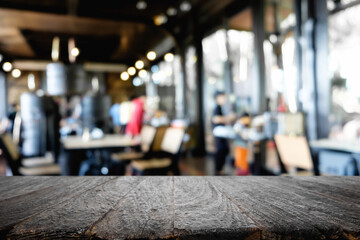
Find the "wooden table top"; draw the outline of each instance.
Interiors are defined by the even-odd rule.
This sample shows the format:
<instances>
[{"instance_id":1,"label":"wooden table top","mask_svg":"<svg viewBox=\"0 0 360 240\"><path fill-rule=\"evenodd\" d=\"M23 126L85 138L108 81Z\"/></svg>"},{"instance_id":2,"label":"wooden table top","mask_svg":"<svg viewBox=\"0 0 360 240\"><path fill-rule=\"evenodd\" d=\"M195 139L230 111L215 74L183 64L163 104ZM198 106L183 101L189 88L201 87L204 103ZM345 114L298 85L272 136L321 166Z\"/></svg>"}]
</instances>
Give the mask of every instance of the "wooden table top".
<instances>
[{"instance_id":1,"label":"wooden table top","mask_svg":"<svg viewBox=\"0 0 360 240\"><path fill-rule=\"evenodd\" d=\"M227 239L360 239L360 177L172 177L167 177L0 177L0 238L18 239L23 238L29 239L56 238L132 239L136 238Z\"/></svg>"},{"instance_id":2,"label":"wooden table top","mask_svg":"<svg viewBox=\"0 0 360 240\"><path fill-rule=\"evenodd\" d=\"M86 149L90 149L113 148L117 148L124 147L135 146L139 144L139 141L137 141L128 136L116 134L106 134L103 138L99 139L92 139L88 141L83 141L82 137L80 136L69 136L60 140L62 142L65 149L65 150Z\"/></svg>"}]
</instances>

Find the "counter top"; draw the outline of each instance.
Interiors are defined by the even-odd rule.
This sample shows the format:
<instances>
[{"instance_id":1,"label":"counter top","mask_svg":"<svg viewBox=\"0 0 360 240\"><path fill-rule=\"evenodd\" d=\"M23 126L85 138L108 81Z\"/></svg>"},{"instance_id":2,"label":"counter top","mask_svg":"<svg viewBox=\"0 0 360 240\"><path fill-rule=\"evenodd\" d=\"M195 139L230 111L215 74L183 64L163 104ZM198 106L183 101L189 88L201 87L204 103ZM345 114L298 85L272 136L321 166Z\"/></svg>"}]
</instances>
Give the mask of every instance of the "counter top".
<instances>
[{"instance_id":1,"label":"counter top","mask_svg":"<svg viewBox=\"0 0 360 240\"><path fill-rule=\"evenodd\" d=\"M275 239L285 238L298 239L360 239L360 177L170 177L0 177L0 238L21 239L68 238L122 239L149 238L154 239L163 238L178 239Z\"/></svg>"}]
</instances>

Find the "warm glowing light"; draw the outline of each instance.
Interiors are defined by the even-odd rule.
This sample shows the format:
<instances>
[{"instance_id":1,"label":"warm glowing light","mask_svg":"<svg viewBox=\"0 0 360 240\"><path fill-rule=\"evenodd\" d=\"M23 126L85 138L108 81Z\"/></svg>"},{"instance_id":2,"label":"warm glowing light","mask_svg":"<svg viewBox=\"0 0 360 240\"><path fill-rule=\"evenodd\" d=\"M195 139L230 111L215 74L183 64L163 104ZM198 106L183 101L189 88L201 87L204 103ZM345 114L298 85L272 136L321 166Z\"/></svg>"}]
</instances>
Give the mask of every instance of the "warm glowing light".
<instances>
[{"instance_id":1,"label":"warm glowing light","mask_svg":"<svg viewBox=\"0 0 360 240\"><path fill-rule=\"evenodd\" d=\"M181 11L186 12L190 11L192 7L190 3L191 2L185 1L181 3L180 6Z\"/></svg>"},{"instance_id":2,"label":"warm glowing light","mask_svg":"<svg viewBox=\"0 0 360 240\"><path fill-rule=\"evenodd\" d=\"M137 9L141 10L145 10L147 7L147 3L145 1L141 0L139 1L138 1L136 5Z\"/></svg>"},{"instance_id":3,"label":"warm glowing light","mask_svg":"<svg viewBox=\"0 0 360 240\"><path fill-rule=\"evenodd\" d=\"M138 69L142 69L144 66L144 62L140 60L139 60L135 63L135 67Z\"/></svg>"},{"instance_id":4,"label":"warm glowing light","mask_svg":"<svg viewBox=\"0 0 360 240\"><path fill-rule=\"evenodd\" d=\"M156 58L156 53L153 51L151 51L147 53L147 58L151 61L155 60Z\"/></svg>"},{"instance_id":5,"label":"warm glowing light","mask_svg":"<svg viewBox=\"0 0 360 240\"><path fill-rule=\"evenodd\" d=\"M160 15L158 15L153 18L154 24L158 26L166 23L168 19L166 15L162 14Z\"/></svg>"},{"instance_id":6,"label":"warm glowing light","mask_svg":"<svg viewBox=\"0 0 360 240\"><path fill-rule=\"evenodd\" d=\"M129 74L127 72L123 72L120 77L121 77L121 78L123 81L127 81L129 78Z\"/></svg>"},{"instance_id":7,"label":"warm glowing light","mask_svg":"<svg viewBox=\"0 0 360 240\"><path fill-rule=\"evenodd\" d=\"M34 74L29 74L28 77L28 86L29 90L33 91L34 90L35 90L36 85L35 81L35 77Z\"/></svg>"},{"instance_id":8,"label":"warm glowing light","mask_svg":"<svg viewBox=\"0 0 360 240\"><path fill-rule=\"evenodd\" d=\"M59 60L60 42L60 38L58 37L54 37L53 40L52 45L52 49L51 56L53 61L57 61Z\"/></svg>"},{"instance_id":9,"label":"warm glowing light","mask_svg":"<svg viewBox=\"0 0 360 240\"><path fill-rule=\"evenodd\" d=\"M134 67L129 67L127 71L130 76L132 76L136 74L136 68Z\"/></svg>"},{"instance_id":10,"label":"warm glowing light","mask_svg":"<svg viewBox=\"0 0 360 240\"><path fill-rule=\"evenodd\" d=\"M5 72L10 72L12 69L12 64L9 62L5 62L2 67Z\"/></svg>"},{"instance_id":11,"label":"warm glowing light","mask_svg":"<svg viewBox=\"0 0 360 240\"><path fill-rule=\"evenodd\" d=\"M170 7L168 8L166 13L170 16L175 16L177 13L177 9L173 7Z\"/></svg>"},{"instance_id":12,"label":"warm glowing light","mask_svg":"<svg viewBox=\"0 0 360 240\"><path fill-rule=\"evenodd\" d=\"M75 49L74 47L71 51L71 54L72 56L77 57L80 53L79 49L75 47Z\"/></svg>"},{"instance_id":13,"label":"warm glowing light","mask_svg":"<svg viewBox=\"0 0 360 240\"><path fill-rule=\"evenodd\" d=\"M147 71L146 70L142 70L140 71L139 72L139 77L144 78L147 76Z\"/></svg>"},{"instance_id":14,"label":"warm glowing light","mask_svg":"<svg viewBox=\"0 0 360 240\"><path fill-rule=\"evenodd\" d=\"M21 75L21 71L18 69L14 69L13 71L12 69L11 75L15 78L19 78Z\"/></svg>"},{"instance_id":15,"label":"warm glowing light","mask_svg":"<svg viewBox=\"0 0 360 240\"><path fill-rule=\"evenodd\" d=\"M170 53L166 53L168 54L165 54L164 58L166 62L172 62L174 59L174 54Z\"/></svg>"}]
</instances>

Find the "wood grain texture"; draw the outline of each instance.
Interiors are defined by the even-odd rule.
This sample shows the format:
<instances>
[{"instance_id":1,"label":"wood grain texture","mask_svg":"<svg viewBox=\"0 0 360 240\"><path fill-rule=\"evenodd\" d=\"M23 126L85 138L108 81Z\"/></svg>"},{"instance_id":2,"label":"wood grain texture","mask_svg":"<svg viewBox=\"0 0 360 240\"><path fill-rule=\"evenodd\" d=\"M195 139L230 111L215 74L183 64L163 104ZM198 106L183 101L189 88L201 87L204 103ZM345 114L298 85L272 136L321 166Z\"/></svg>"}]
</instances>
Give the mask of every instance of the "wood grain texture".
<instances>
[{"instance_id":1,"label":"wood grain texture","mask_svg":"<svg viewBox=\"0 0 360 240\"><path fill-rule=\"evenodd\" d=\"M69 200L82 194L92 188L100 185L107 181L113 179L113 177L108 177L96 179L94 178L85 178L77 179L73 177L55 177L51 179L45 179L44 183L38 185L42 187L37 187L35 182L28 185L34 187L35 190L29 192L23 195L20 187L19 190L19 194L13 194L16 196L0 201L1 216L0 219L0 231L9 230L9 228L13 227L15 223L18 223L43 212L51 209L61 203ZM42 179L42 177L37 177L38 179ZM16 179L22 179L20 178L16 177Z\"/></svg>"},{"instance_id":2,"label":"wood grain texture","mask_svg":"<svg viewBox=\"0 0 360 240\"><path fill-rule=\"evenodd\" d=\"M55 238L61 233L61 238L80 237L85 237L86 230L99 220L116 206L116 204L124 198L130 190L136 186L140 182L144 180L144 178L129 177L127 178L112 178L107 181L88 190L82 194L72 198L70 201L66 201L45 212L43 212L31 218L31 221L26 221L16 225L12 231L10 231L9 236L20 239L23 235L29 238L38 239L45 235L48 237ZM89 178L96 181L100 181L103 178Z\"/></svg>"},{"instance_id":3,"label":"wood grain texture","mask_svg":"<svg viewBox=\"0 0 360 240\"><path fill-rule=\"evenodd\" d=\"M174 227L175 231L175 235L185 239L210 239L258 239L260 235L259 230L253 221L244 214L239 208L203 177L175 177L174 205L175 209L174 215L175 221Z\"/></svg>"},{"instance_id":4,"label":"wood grain texture","mask_svg":"<svg viewBox=\"0 0 360 240\"><path fill-rule=\"evenodd\" d=\"M263 239L291 238L294 239L325 239L329 238L340 239L347 239L350 237L357 240L360 236L359 234L360 218L359 216L360 208L358 204L352 206L352 211L347 204L340 204L329 199L328 197L320 195L316 192L318 188L322 188L316 184L317 177L313 178L313 187L301 188L297 185L297 181L290 186L288 177L255 177L243 178L229 177L227 178L210 178L209 181L219 188L226 195L236 203L238 207L244 210L245 214L255 221L262 230L261 234ZM345 181L342 182L346 185Z\"/></svg>"},{"instance_id":5,"label":"wood grain texture","mask_svg":"<svg viewBox=\"0 0 360 240\"><path fill-rule=\"evenodd\" d=\"M93 226L87 233L102 239L130 239L153 238L151 239L170 237L173 235L173 227L174 223L173 216L173 178L169 177L152 177L138 185L137 188L130 192L125 199L121 202L108 214L100 221Z\"/></svg>"},{"instance_id":6,"label":"wood grain texture","mask_svg":"<svg viewBox=\"0 0 360 240\"><path fill-rule=\"evenodd\" d=\"M67 239L71 238L90 239L299 239L360 239L360 177L143 177L12 177L0 179L0 239Z\"/></svg>"}]
</instances>

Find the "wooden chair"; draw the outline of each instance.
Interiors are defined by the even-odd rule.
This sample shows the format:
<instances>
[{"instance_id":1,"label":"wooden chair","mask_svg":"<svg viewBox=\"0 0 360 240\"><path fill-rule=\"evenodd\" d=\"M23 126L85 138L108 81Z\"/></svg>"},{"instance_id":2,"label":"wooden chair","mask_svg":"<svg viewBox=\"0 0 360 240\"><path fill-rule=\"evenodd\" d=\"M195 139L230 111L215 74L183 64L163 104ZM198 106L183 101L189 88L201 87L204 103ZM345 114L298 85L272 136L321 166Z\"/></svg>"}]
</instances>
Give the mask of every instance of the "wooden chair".
<instances>
[{"instance_id":1,"label":"wooden chair","mask_svg":"<svg viewBox=\"0 0 360 240\"><path fill-rule=\"evenodd\" d=\"M23 159L19 153L17 146L13 142L10 134L0 135L0 147L3 151L6 159L7 159L10 166L14 175L26 175L30 176L45 175L60 175L60 169L59 165L55 163L54 159L51 154L48 154L44 157L33 158L29 158Z\"/></svg>"},{"instance_id":2,"label":"wooden chair","mask_svg":"<svg viewBox=\"0 0 360 240\"><path fill-rule=\"evenodd\" d=\"M178 161L181 147L183 139L185 133L184 129L176 128L167 128L161 142L160 148L160 152L153 157L149 159L145 159L135 160L131 162L132 170L134 175L165 175L171 170L176 174L179 174L178 167Z\"/></svg>"},{"instance_id":3,"label":"wooden chair","mask_svg":"<svg viewBox=\"0 0 360 240\"><path fill-rule=\"evenodd\" d=\"M277 150L281 161L285 166L287 171L292 174L295 172L296 175L314 175L314 166L309 146L307 140L304 136L295 136L279 135L275 135L274 138ZM304 169L305 171L295 171L298 169Z\"/></svg>"},{"instance_id":4,"label":"wooden chair","mask_svg":"<svg viewBox=\"0 0 360 240\"><path fill-rule=\"evenodd\" d=\"M142 127L140 138L140 145L141 151L139 152L127 152L115 153L111 155L112 159L118 162L129 162L132 160L137 159L144 158L145 154L149 152L150 150L156 134L156 128L147 125Z\"/></svg>"}]
</instances>

